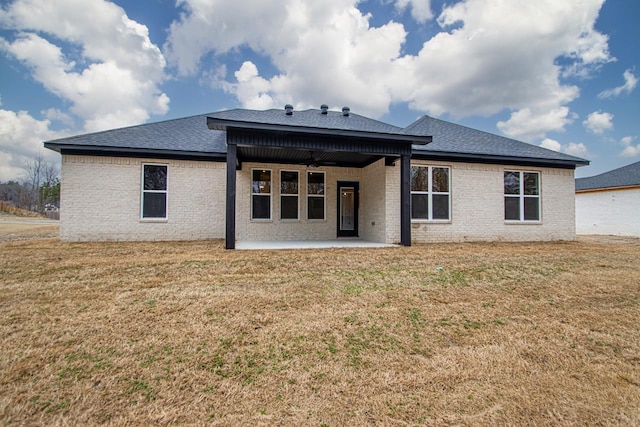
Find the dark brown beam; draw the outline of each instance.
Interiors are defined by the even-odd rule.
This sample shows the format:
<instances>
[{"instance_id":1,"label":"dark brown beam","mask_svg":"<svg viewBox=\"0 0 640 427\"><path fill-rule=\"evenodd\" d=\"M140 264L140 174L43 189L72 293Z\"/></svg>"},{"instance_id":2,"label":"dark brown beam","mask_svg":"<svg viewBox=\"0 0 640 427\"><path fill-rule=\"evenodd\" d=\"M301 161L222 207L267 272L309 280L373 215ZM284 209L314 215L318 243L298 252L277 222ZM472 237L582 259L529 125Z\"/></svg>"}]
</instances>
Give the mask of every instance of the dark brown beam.
<instances>
[{"instance_id":1,"label":"dark brown beam","mask_svg":"<svg viewBox=\"0 0 640 427\"><path fill-rule=\"evenodd\" d=\"M401 244L404 246L411 246L411 187L410 164L411 155L402 154L401 159L401 180L400 184L401 202L400 210L401 222Z\"/></svg>"},{"instance_id":2,"label":"dark brown beam","mask_svg":"<svg viewBox=\"0 0 640 427\"><path fill-rule=\"evenodd\" d=\"M225 245L226 249L235 249L235 239L236 195L236 177L237 155L237 146L233 144L228 144L227 150L226 175L226 218Z\"/></svg>"}]
</instances>

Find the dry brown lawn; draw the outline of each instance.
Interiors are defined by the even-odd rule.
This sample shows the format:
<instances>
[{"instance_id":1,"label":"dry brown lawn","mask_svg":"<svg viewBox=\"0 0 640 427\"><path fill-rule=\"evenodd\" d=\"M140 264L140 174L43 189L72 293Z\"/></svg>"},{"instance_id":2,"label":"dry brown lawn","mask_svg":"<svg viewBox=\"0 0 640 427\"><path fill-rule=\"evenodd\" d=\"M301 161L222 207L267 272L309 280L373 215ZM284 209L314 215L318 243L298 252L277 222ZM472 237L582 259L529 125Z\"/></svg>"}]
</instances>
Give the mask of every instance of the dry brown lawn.
<instances>
[{"instance_id":1,"label":"dry brown lawn","mask_svg":"<svg viewBox=\"0 0 640 427\"><path fill-rule=\"evenodd\" d=\"M257 251L225 251L220 241L164 243L62 243L54 239L0 242L0 425L329 425L640 425L640 240L590 238L575 242L553 243L439 244L406 248Z\"/></svg>"},{"instance_id":2,"label":"dry brown lawn","mask_svg":"<svg viewBox=\"0 0 640 427\"><path fill-rule=\"evenodd\" d=\"M46 238L58 236L59 230L59 224L40 224L39 221L32 218L12 217L8 220L4 217L0 217L0 242L18 240L28 240L36 238Z\"/></svg>"}]
</instances>

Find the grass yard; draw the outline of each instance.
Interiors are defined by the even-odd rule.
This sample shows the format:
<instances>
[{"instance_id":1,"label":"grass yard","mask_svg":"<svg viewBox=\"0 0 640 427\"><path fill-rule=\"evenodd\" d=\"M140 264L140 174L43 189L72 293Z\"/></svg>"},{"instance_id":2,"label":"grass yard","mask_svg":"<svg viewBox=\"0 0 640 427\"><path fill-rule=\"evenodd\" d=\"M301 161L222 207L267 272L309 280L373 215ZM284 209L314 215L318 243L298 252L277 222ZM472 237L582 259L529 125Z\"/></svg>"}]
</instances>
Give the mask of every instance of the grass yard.
<instances>
[{"instance_id":1,"label":"grass yard","mask_svg":"<svg viewBox=\"0 0 640 427\"><path fill-rule=\"evenodd\" d=\"M47 224L33 223L38 221L31 218L25 218L15 217L18 219L9 221L0 216L0 242L18 240L28 240L36 238L46 238L59 236L59 224Z\"/></svg>"},{"instance_id":2,"label":"grass yard","mask_svg":"<svg viewBox=\"0 0 640 427\"><path fill-rule=\"evenodd\" d=\"M640 425L640 240L591 238L569 243L442 244L407 248L276 251L225 251L221 241L157 243L62 243L54 239L0 242L0 425L294 425L299 426L392 425Z\"/></svg>"}]
</instances>

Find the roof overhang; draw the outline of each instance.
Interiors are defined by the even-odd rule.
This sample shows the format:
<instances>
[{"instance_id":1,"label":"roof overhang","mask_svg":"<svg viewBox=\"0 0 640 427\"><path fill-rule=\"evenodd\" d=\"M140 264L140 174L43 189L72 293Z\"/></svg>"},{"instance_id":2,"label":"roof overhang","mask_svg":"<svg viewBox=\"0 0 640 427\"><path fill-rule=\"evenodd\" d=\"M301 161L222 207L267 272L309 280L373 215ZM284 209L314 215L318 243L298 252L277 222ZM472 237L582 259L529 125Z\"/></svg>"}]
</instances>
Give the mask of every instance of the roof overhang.
<instances>
[{"instance_id":1,"label":"roof overhang","mask_svg":"<svg viewBox=\"0 0 640 427\"><path fill-rule=\"evenodd\" d=\"M392 164L394 160L403 155L411 155L412 145L426 145L433 139L429 136L422 136L397 133L383 133L363 131L250 122L207 117L207 124L210 130L226 131L228 144L237 146L238 165L244 162L256 162L290 164L313 166L363 167L385 157L385 164Z\"/></svg>"},{"instance_id":2,"label":"roof overhang","mask_svg":"<svg viewBox=\"0 0 640 427\"><path fill-rule=\"evenodd\" d=\"M616 191L640 189L640 183L635 185L624 186L608 187L591 188L583 189L575 189L576 194L587 193L591 193L611 191Z\"/></svg>"},{"instance_id":3,"label":"roof overhang","mask_svg":"<svg viewBox=\"0 0 640 427\"><path fill-rule=\"evenodd\" d=\"M300 126L295 126L279 124L250 122L207 117L207 126L212 130L219 130L223 131L236 130L243 130L273 133L279 133L336 137L364 139L375 141L393 141L399 143L409 143L413 145L426 145L432 141L432 136L415 135L399 133L383 133L364 131L327 128Z\"/></svg>"},{"instance_id":4,"label":"roof overhang","mask_svg":"<svg viewBox=\"0 0 640 427\"><path fill-rule=\"evenodd\" d=\"M587 166L590 162L586 160L578 159L574 160L554 159L497 155L479 154L421 150L413 150L412 155L412 159L436 160L475 163L493 164L516 165L573 169L579 166Z\"/></svg>"},{"instance_id":5,"label":"roof overhang","mask_svg":"<svg viewBox=\"0 0 640 427\"><path fill-rule=\"evenodd\" d=\"M222 153L174 150L154 149L106 146L84 146L51 142L45 142L44 147L65 155L85 155L100 156L129 157L142 158L149 157L165 159L178 159L208 161L225 161L226 157L226 153Z\"/></svg>"}]
</instances>

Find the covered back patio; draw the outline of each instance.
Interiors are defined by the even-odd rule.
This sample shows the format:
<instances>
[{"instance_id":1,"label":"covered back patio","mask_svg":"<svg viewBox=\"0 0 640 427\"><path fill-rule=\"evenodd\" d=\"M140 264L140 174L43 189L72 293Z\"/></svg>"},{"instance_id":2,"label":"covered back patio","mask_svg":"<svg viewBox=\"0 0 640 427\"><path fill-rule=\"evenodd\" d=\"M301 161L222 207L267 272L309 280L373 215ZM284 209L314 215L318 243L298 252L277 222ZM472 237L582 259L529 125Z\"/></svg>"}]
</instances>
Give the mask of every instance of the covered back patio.
<instances>
[{"instance_id":1,"label":"covered back patio","mask_svg":"<svg viewBox=\"0 0 640 427\"><path fill-rule=\"evenodd\" d=\"M360 190L379 174L387 174L386 169L393 168L391 175L398 178L398 188L390 189L399 195L397 205L392 207L393 211L377 215L387 227L390 220L399 222L399 244L411 246L410 199L410 160L413 145L423 145L431 142L431 137L405 134L400 128L352 114L346 108L341 112L330 112L325 109L295 112L288 108L284 110L270 110L256 117L247 117L244 110L229 110L207 118L208 129L226 131L227 154L226 161L226 197L225 248L236 249L237 221L249 221L240 241L249 242L271 242L270 247L278 246L273 242L285 240L290 241L281 245L302 246L291 242L325 241L314 245L332 245L325 242L342 242L348 245L349 240L333 240L342 236L359 237L357 221L359 210L385 210L385 206L373 204L368 200L360 200ZM291 169L292 174L304 175L308 188L312 188L313 174L324 174L322 185L315 195L306 194L307 214L301 218L309 223L289 226L298 233L284 238L276 232L277 226L286 227L285 221L265 227L264 223L271 223L272 199L264 200L270 215L264 215L265 220L255 220L256 209L254 201L247 210L245 199L260 200L260 189L252 189L261 182L260 173L268 177L268 197L273 196L271 164L282 174ZM325 227L323 234L315 235L307 233L314 228L316 200L326 214L322 219L333 218L332 208L338 209L335 235L327 236ZM340 217L340 209L350 202L355 212L356 225L345 225ZM376 192L387 192L387 188L368 188L363 198L373 198ZM371 211L359 214L370 225L375 225ZM242 198L240 208L250 211L250 215L237 215L238 197ZM283 189L284 175L278 175L280 179L279 192ZM258 225L261 233L253 232ZM369 243L387 244L387 241ZM238 249L248 244L238 244ZM274 235L270 236L270 230L274 230Z\"/></svg>"}]
</instances>

